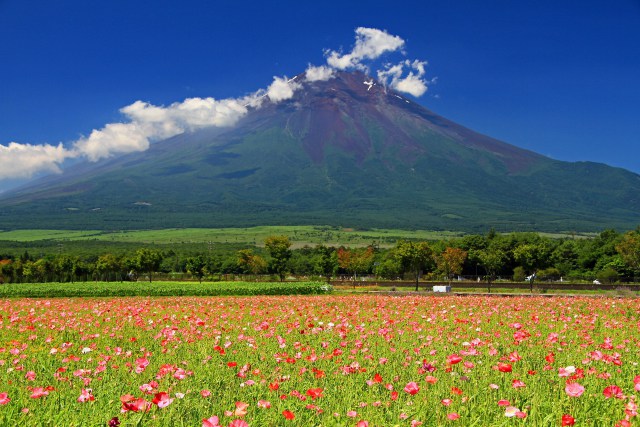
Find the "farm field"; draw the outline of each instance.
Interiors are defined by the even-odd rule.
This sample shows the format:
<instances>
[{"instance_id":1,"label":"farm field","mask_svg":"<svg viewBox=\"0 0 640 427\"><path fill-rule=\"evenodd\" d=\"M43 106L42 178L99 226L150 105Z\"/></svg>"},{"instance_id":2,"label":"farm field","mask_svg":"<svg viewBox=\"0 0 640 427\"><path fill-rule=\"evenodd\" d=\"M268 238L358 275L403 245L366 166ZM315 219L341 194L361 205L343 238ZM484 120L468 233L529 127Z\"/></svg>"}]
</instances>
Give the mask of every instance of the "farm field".
<instances>
[{"instance_id":1,"label":"farm field","mask_svg":"<svg viewBox=\"0 0 640 427\"><path fill-rule=\"evenodd\" d=\"M290 238L294 247L319 244L331 245L366 246L376 242L382 247L391 247L400 239L442 240L461 236L465 233L449 231L437 231L385 229L358 230L345 228L322 226L260 226L245 228L220 228L216 229L184 228L153 230L132 230L115 232L94 230L20 230L0 231L0 241L15 241L28 242L44 240L75 241L91 240L109 242L166 244L191 243L224 243L262 245L266 237L273 235L284 235ZM566 237L570 235L540 233L548 237ZM588 237L594 234L588 234L573 235L573 237Z\"/></svg>"},{"instance_id":2,"label":"farm field","mask_svg":"<svg viewBox=\"0 0 640 427\"><path fill-rule=\"evenodd\" d=\"M291 295L324 294L332 292L332 287L323 282L243 282L239 281L225 282L202 282L161 281L149 282L145 281L133 282L95 282L58 283L27 283L5 284L0 287L0 297L5 298L25 297L30 298L77 297L96 297L159 296L216 296L231 295L235 296L268 295Z\"/></svg>"},{"instance_id":3,"label":"farm field","mask_svg":"<svg viewBox=\"0 0 640 427\"><path fill-rule=\"evenodd\" d=\"M393 426L507 426L516 425L549 426L571 425L590 426L637 425L637 397L640 392L640 308L634 299L593 298L493 297L329 295L321 296L72 298L68 299L5 299L0 302L0 425L53 426L107 425L116 426Z\"/></svg>"}]
</instances>

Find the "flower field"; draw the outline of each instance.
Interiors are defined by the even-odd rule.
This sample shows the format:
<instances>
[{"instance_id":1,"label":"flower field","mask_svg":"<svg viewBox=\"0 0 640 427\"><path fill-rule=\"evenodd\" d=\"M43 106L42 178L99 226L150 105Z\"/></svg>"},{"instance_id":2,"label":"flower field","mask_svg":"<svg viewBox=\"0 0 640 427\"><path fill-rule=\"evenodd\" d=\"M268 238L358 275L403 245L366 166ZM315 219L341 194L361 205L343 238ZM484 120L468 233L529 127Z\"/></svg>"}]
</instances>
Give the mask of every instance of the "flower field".
<instances>
[{"instance_id":1,"label":"flower field","mask_svg":"<svg viewBox=\"0 0 640 427\"><path fill-rule=\"evenodd\" d=\"M0 301L0 425L51 426L395 426L519 426L637 426L637 399L640 389L640 304L634 299L585 298L408 296L323 296L185 297L62 299L16 299Z\"/></svg>"}]
</instances>

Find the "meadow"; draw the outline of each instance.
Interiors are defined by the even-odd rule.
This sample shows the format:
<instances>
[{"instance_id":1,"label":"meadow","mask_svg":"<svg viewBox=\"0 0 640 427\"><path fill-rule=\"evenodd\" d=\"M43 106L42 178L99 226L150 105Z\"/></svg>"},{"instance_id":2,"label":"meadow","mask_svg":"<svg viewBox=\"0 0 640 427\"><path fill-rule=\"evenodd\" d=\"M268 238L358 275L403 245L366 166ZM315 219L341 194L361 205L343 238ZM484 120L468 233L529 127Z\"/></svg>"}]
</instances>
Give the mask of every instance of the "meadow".
<instances>
[{"instance_id":1,"label":"meadow","mask_svg":"<svg viewBox=\"0 0 640 427\"><path fill-rule=\"evenodd\" d=\"M2 299L0 303L0 425L51 426L285 426L513 426L628 426L637 424L637 396L640 391L640 307L634 299L590 298L499 297L327 295L313 296L73 298L67 299Z\"/></svg>"},{"instance_id":2,"label":"meadow","mask_svg":"<svg viewBox=\"0 0 640 427\"><path fill-rule=\"evenodd\" d=\"M450 231L409 230L391 229L372 229L364 230L326 226L258 226L242 228L178 228L151 230L102 231L98 230L50 230L46 229L30 230L0 230L0 241L18 241L23 242L48 241L90 241L130 243L163 244L209 243L262 245L266 237L274 235L286 235L296 248L306 245L322 244L332 246L366 246L375 243L383 247L391 247L400 239L417 239L434 241L462 237L466 233ZM595 233L563 234L539 233L550 238L571 237L593 237Z\"/></svg>"}]
</instances>

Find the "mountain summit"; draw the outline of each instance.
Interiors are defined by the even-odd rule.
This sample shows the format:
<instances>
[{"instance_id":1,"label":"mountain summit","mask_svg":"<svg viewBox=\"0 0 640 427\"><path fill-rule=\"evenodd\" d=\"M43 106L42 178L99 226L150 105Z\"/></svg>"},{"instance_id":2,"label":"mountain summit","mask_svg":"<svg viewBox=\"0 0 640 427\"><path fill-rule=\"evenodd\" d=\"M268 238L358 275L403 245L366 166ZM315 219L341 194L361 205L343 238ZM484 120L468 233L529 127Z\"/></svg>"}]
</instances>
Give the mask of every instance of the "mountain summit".
<instances>
[{"instance_id":1,"label":"mountain summit","mask_svg":"<svg viewBox=\"0 0 640 427\"><path fill-rule=\"evenodd\" d=\"M294 78L299 87L290 99L276 103L266 100L261 108L253 109L231 128L208 128L186 133L153 144L149 150L75 168L5 195L0 201L0 220L5 228L97 228L104 229L243 226L275 224L305 224L389 228L410 228L482 231L494 226L497 230L581 231L598 230L609 227L634 228L640 221L640 176L625 170L591 162L563 163L477 133L435 114L362 73L339 72L327 81L310 81L302 74Z\"/></svg>"}]
</instances>

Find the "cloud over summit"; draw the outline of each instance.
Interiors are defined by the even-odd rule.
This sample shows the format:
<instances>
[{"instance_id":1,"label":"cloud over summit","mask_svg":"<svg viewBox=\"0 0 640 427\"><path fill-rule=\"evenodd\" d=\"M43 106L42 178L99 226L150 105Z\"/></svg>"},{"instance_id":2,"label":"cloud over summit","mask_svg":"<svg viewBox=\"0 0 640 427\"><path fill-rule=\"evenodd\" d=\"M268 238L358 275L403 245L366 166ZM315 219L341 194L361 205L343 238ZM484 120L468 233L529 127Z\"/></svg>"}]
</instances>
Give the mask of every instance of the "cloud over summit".
<instances>
[{"instance_id":1,"label":"cloud over summit","mask_svg":"<svg viewBox=\"0 0 640 427\"><path fill-rule=\"evenodd\" d=\"M204 98L194 97L166 106L158 106L139 100L119 110L125 120L117 123L110 123L65 146L61 143L56 146L48 144L36 145L12 142L7 145L0 145L0 179L30 178L40 172L61 173L63 163L68 159L83 159L92 162L118 155L147 150L153 142L205 127L228 127L234 125L253 108L260 108L264 102L278 103L293 97L295 92L303 87L303 82L325 81L334 77L336 70L356 69L370 73L370 63L384 55L396 52L404 53L405 40L380 29L360 27L355 30L355 42L351 52L343 53L329 49L325 50L326 65L317 66L309 64L303 77L298 79L275 76L269 86L244 97L217 100L211 97ZM426 92L428 83L424 78L426 62L405 60L393 65L387 65L377 72L377 77L386 87L418 97Z\"/></svg>"}]
</instances>

